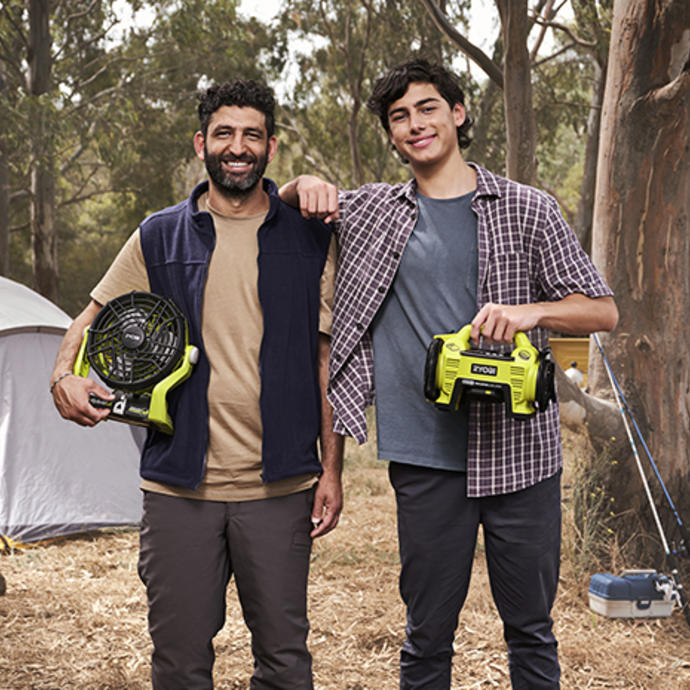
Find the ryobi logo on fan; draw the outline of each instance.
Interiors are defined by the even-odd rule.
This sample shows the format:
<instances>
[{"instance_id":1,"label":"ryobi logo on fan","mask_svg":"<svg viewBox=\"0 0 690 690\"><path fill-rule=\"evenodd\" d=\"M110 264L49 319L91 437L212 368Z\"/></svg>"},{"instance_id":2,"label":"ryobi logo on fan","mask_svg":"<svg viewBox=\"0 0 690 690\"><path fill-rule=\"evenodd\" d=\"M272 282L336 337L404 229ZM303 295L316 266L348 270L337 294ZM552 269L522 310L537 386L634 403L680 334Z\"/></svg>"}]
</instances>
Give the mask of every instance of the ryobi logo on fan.
<instances>
[{"instance_id":1,"label":"ryobi logo on fan","mask_svg":"<svg viewBox=\"0 0 690 690\"><path fill-rule=\"evenodd\" d=\"M471 373L488 376L496 376L498 372L498 368L495 366L483 364L471 363Z\"/></svg>"}]
</instances>

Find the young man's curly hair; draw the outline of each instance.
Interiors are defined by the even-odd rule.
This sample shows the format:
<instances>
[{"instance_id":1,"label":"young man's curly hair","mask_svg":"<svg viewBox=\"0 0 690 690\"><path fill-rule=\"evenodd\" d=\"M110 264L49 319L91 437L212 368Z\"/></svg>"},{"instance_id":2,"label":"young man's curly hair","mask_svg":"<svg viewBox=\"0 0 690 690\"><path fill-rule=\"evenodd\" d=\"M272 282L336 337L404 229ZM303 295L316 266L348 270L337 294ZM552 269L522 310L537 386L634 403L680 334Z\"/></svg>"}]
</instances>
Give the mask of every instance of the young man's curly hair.
<instances>
[{"instance_id":1,"label":"young man's curly hair","mask_svg":"<svg viewBox=\"0 0 690 690\"><path fill-rule=\"evenodd\" d=\"M250 107L262 112L265 116L267 135L270 139L274 132L274 117L275 103L273 92L269 87L252 80L235 79L219 85L214 85L199 94L198 112L201 132L206 137L209 123L214 112L223 106L229 106Z\"/></svg>"},{"instance_id":2,"label":"young man's curly hair","mask_svg":"<svg viewBox=\"0 0 690 690\"><path fill-rule=\"evenodd\" d=\"M457 102L464 106L464 95L457 76L452 72L437 64L433 64L424 59L412 59L393 68L376 82L374 89L366 105L374 114L378 116L386 132L390 132L388 117L389 106L405 94L410 84L415 83L428 83L433 84L452 109ZM466 148L472 140L468 132L473 123L472 119L467 117L461 126L457 127L458 144L461 149Z\"/></svg>"}]
</instances>

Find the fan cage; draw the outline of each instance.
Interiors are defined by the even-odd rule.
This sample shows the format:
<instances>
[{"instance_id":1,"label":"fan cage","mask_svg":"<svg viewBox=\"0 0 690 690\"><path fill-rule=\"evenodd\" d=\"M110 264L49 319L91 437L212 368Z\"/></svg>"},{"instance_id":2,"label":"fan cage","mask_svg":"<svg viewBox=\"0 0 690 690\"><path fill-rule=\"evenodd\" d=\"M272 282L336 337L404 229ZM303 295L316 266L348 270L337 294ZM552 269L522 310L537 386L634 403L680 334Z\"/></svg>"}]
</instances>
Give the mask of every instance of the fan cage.
<instances>
[{"instance_id":1,"label":"fan cage","mask_svg":"<svg viewBox=\"0 0 690 690\"><path fill-rule=\"evenodd\" d=\"M141 391L148 390L175 370L183 357L187 341L187 325L184 315L172 301L152 293L142 292L131 292L111 300L98 313L89 329L87 337L86 355L90 364L102 380L113 388L126 391Z\"/></svg>"}]
</instances>

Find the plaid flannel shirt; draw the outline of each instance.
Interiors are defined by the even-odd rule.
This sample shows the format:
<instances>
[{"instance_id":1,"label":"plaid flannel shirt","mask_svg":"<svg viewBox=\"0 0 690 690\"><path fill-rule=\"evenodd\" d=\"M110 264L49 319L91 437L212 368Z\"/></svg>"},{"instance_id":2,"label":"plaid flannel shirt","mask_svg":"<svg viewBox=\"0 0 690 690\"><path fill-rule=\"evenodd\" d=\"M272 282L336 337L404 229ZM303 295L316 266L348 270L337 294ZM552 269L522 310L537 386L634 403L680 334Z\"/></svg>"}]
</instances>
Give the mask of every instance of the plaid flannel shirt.
<instances>
[{"instance_id":1,"label":"plaid flannel shirt","mask_svg":"<svg viewBox=\"0 0 690 690\"><path fill-rule=\"evenodd\" d=\"M367 440L366 409L375 397L372 341L369 326L391 285L407 241L417 220L416 183L412 180L404 184L392 185L378 183L339 193L340 219L336 224L339 252L332 331L329 398L334 408L334 431L354 437L359 444ZM478 309L486 303L519 304L559 300L575 292L594 298L612 294L562 216L554 198L538 190L500 177L472 163L477 175L477 187L471 205L478 218ZM508 418L504 406L472 401L468 450L468 496L476 497L514 492L554 475L562 465L558 407L555 403L528 421ZM548 332L537 327L526 335L539 350L548 344ZM429 281L434 279L433 266L429 266Z\"/></svg>"}]
</instances>

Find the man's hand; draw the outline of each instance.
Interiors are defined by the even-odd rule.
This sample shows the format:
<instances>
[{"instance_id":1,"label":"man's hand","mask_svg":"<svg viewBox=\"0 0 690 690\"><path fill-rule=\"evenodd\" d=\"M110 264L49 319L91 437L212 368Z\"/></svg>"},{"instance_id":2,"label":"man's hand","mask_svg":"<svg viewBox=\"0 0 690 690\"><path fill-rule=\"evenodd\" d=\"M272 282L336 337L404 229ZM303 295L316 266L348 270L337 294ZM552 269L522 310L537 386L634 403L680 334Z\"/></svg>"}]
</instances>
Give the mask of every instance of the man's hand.
<instances>
[{"instance_id":1,"label":"man's hand","mask_svg":"<svg viewBox=\"0 0 690 690\"><path fill-rule=\"evenodd\" d=\"M89 393L93 392L99 397L110 401L115 397L93 380L74 375L63 375L72 371L83 338L84 330L93 320L103 306L92 299L84 310L73 321L62 340L51 377L51 391L54 403L61 416L84 426L93 426L110 414L110 410L105 408L95 408L89 402Z\"/></svg>"},{"instance_id":2,"label":"man's hand","mask_svg":"<svg viewBox=\"0 0 690 690\"><path fill-rule=\"evenodd\" d=\"M319 218L328 223L339 218L337 187L313 175L302 175L280 187L279 196L286 203L299 209L304 218Z\"/></svg>"},{"instance_id":3,"label":"man's hand","mask_svg":"<svg viewBox=\"0 0 690 690\"><path fill-rule=\"evenodd\" d=\"M538 325L544 311L541 304L506 305L487 303L480 310L471 322L471 339L478 343L480 335L490 341L512 343L516 331L527 331Z\"/></svg>"},{"instance_id":4,"label":"man's hand","mask_svg":"<svg viewBox=\"0 0 690 690\"><path fill-rule=\"evenodd\" d=\"M314 528L309 535L313 538L325 535L337 526L343 505L343 496L340 472L324 471L319 480L315 492L311 518Z\"/></svg>"},{"instance_id":5,"label":"man's hand","mask_svg":"<svg viewBox=\"0 0 690 690\"><path fill-rule=\"evenodd\" d=\"M616 327L619 313L611 296L591 298L579 293L572 293L560 300L518 305L508 305L488 303L483 306L472 321L471 338L478 343L480 334L489 340L508 343L512 342L516 331L527 331L537 326L572 335L586 335L598 331L609 331Z\"/></svg>"},{"instance_id":6,"label":"man's hand","mask_svg":"<svg viewBox=\"0 0 690 690\"><path fill-rule=\"evenodd\" d=\"M344 436L333 432L333 408L327 396L329 377L330 337L323 333L318 334L318 374L321 397L321 429L320 438L322 473L315 491L311 517L314 528L309 535L313 538L326 534L337 526L343 503L343 495L341 479L344 447Z\"/></svg>"},{"instance_id":7,"label":"man's hand","mask_svg":"<svg viewBox=\"0 0 690 690\"><path fill-rule=\"evenodd\" d=\"M112 400L115 396L93 380L74 375L70 375L61 379L55 386L52 392L54 403L60 414L64 418L75 422L83 426L93 426L110 414L110 409L93 407L89 402L89 393L93 393L104 400Z\"/></svg>"}]
</instances>

